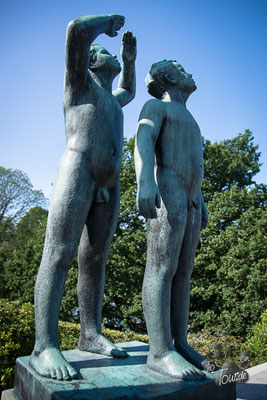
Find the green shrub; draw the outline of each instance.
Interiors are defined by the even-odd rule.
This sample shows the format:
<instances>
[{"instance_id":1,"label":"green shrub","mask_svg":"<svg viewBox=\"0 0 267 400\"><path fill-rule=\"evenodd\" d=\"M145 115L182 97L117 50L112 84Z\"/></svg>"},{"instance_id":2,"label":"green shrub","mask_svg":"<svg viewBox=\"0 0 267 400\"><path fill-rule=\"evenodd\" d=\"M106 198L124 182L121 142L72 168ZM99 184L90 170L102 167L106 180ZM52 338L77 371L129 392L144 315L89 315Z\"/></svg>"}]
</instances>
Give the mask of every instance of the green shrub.
<instances>
[{"instance_id":1,"label":"green shrub","mask_svg":"<svg viewBox=\"0 0 267 400\"><path fill-rule=\"evenodd\" d=\"M26 303L21 305L18 301L8 302L4 300L0 300L0 378L1 376L0 385L0 390L8 389L13 386L14 375L15 371L15 364L16 358L30 354L33 348L35 331L34 326L34 307L30 304Z\"/></svg>"},{"instance_id":2,"label":"green shrub","mask_svg":"<svg viewBox=\"0 0 267 400\"><path fill-rule=\"evenodd\" d=\"M249 351L251 357L258 359L262 360L260 359L266 360L267 356L267 309L261 314L260 321L260 322L255 324L251 329L246 342L244 348Z\"/></svg>"}]
</instances>

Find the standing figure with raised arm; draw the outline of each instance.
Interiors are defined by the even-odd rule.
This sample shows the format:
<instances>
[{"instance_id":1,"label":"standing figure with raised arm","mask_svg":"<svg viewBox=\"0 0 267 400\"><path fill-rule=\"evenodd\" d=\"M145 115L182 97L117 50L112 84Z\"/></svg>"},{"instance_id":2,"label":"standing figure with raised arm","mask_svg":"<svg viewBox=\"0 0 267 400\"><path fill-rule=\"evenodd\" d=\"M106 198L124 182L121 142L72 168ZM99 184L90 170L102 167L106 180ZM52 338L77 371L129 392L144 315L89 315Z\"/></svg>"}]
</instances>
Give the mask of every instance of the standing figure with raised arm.
<instances>
[{"instance_id":1,"label":"standing figure with raised arm","mask_svg":"<svg viewBox=\"0 0 267 400\"><path fill-rule=\"evenodd\" d=\"M206 227L208 220L208 213L201 194L204 164L200 130L195 120L186 107L186 102L191 93L197 89L191 75L185 72L181 65L174 61L163 61L153 64L146 80L149 93L155 97L145 104L141 112L137 132L135 152L135 163L138 189L137 194L137 205L142 215L148 219L147 262L143 286L143 305L150 343L150 349L147 364L149 368L173 377L192 380L200 380L206 377L202 370L206 360L187 344L187 331L190 291L190 279L193 267L195 252L198 244L201 227Z\"/></svg>"},{"instance_id":2,"label":"standing figure with raised arm","mask_svg":"<svg viewBox=\"0 0 267 400\"><path fill-rule=\"evenodd\" d=\"M117 36L117 32L124 24L124 17L120 15L98 15L78 18L68 24L66 40L66 62L64 88L64 106L65 126L67 139L66 148L59 164L51 198L43 255L35 287L35 304L36 338L35 347L30 359L30 365L39 374L46 377L61 380L68 380L77 377L76 371L64 358L60 351L58 339L58 319L67 273L72 263L79 244L79 258L78 296L80 311L81 332L78 349L116 357L123 357L127 355L101 335L101 314L104 291L105 269L110 244L115 230L119 209L119 176L121 165L123 138L123 117L122 108L135 97L135 74L136 40L130 31L123 34L121 54L122 69L117 59L101 46L93 43L97 36L104 33L111 37ZM112 93L112 81L121 72L117 90Z\"/></svg>"}]
</instances>

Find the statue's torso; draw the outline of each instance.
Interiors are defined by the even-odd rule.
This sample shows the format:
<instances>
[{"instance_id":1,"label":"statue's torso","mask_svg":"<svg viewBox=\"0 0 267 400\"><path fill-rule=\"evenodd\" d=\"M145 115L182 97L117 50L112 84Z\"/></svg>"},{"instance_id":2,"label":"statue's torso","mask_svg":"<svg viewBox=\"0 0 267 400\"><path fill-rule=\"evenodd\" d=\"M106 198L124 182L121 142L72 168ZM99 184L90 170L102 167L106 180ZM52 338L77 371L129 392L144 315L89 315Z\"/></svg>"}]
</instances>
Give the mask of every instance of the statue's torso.
<instances>
[{"instance_id":1,"label":"statue's torso","mask_svg":"<svg viewBox=\"0 0 267 400\"><path fill-rule=\"evenodd\" d=\"M67 150L70 150L85 154L89 164L94 179L98 185L104 185L111 188L116 182L120 172L122 152L123 134L123 115L121 107L113 95L97 85L94 82L87 91L86 89L79 97L75 104L65 104L65 125L67 140Z\"/></svg>"},{"instance_id":2,"label":"statue's torso","mask_svg":"<svg viewBox=\"0 0 267 400\"><path fill-rule=\"evenodd\" d=\"M168 168L173 173L180 177L189 193L193 195L197 195L201 189L204 172L204 168L203 153L200 130L196 122L191 114L184 106L179 103L173 102L164 102L165 108L165 116L157 141L155 150L158 169L159 174L162 167L164 169Z\"/></svg>"}]
</instances>

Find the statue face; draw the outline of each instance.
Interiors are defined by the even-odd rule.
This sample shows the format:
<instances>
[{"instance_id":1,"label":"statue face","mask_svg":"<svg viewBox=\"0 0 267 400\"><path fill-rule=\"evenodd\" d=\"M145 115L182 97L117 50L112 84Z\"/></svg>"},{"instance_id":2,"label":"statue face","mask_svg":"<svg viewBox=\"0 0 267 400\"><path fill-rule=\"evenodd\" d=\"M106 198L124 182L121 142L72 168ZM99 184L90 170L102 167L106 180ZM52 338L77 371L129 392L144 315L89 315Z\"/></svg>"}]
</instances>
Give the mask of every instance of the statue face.
<instances>
[{"instance_id":1,"label":"statue face","mask_svg":"<svg viewBox=\"0 0 267 400\"><path fill-rule=\"evenodd\" d=\"M116 75L120 73L121 69L121 67L119 61L117 60L117 56L114 56L109 53L106 49L101 46L97 45L94 46L94 47L96 58L92 69L101 69L112 72Z\"/></svg>"},{"instance_id":2,"label":"statue face","mask_svg":"<svg viewBox=\"0 0 267 400\"><path fill-rule=\"evenodd\" d=\"M196 86L195 82L192 78L192 75L186 72L182 66L176 61L173 61L173 66L174 64L175 69L172 69L171 77L172 76L176 81L177 79L178 84L182 90L187 91L185 92L191 93L195 91L197 87Z\"/></svg>"}]
</instances>

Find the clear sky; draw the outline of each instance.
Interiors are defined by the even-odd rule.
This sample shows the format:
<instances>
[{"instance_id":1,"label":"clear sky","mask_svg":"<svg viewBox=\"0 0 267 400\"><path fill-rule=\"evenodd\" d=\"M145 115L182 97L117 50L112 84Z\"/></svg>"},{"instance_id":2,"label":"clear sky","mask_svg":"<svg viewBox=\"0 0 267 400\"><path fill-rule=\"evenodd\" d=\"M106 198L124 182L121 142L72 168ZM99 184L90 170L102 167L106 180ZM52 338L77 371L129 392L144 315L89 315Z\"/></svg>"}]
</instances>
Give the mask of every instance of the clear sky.
<instances>
[{"instance_id":1,"label":"clear sky","mask_svg":"<svg viewBox=\"0 0 267 400\"><path fill-rule=\"evenodd\" d=\"M114 54L119 55L121 35L126 30L132 30L137 37L138 53L136 65L137 75L137 94L134 100L124 108L125 124L125 137L131 137L135 134L139 113L145 101L149 99L144 82L145 77L152 63L164 59L177 59L193 77L199 89L188 99L188 108L196 119L205 138L213 142L231 138L247 129L251 130L262 154L261 160L264 164L257 178L257 182L267 182L267 0L152 0L113 0L86 1L82 0L1 0L0 48L1 58L0 69L1 91L0 101L1 121L0 165L9 168L19 168L27 173L36 189L41 189L49 197L57 165L65 146L64 122L62 108L62 89L63 85L65 33L68 22L77 17L88 14L123 14L126 18L126 24L115 39L102 35L96 40Z\"/></svg>"}]
</instances>

